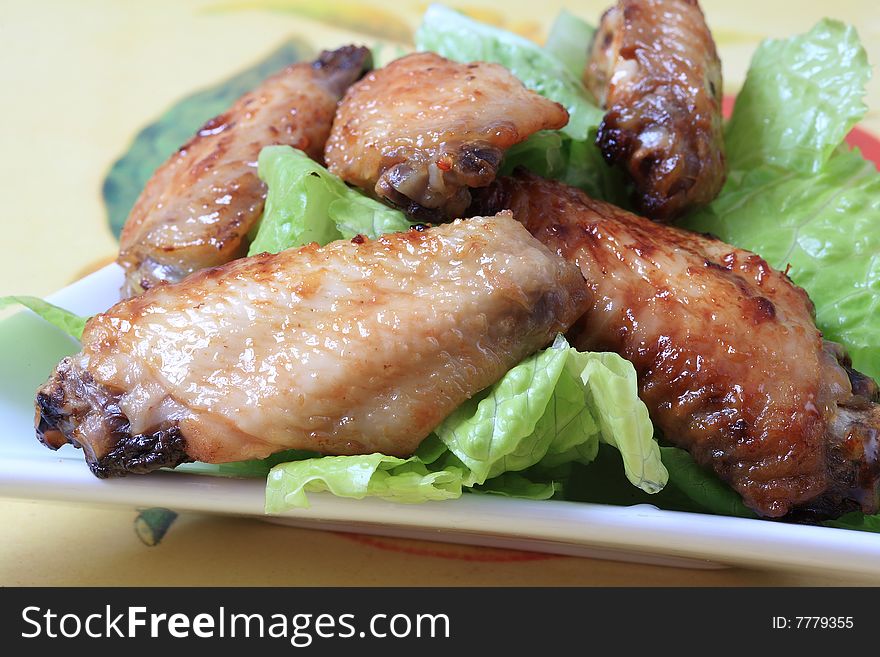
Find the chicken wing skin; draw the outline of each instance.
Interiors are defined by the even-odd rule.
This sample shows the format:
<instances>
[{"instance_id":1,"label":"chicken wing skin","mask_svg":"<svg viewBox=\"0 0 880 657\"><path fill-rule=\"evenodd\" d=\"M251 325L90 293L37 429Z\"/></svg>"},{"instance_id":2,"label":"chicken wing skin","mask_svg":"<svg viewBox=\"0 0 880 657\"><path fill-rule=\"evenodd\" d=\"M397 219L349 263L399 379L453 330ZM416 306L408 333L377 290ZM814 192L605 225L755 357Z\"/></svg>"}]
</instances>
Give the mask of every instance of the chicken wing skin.
<instances>
[{"instance_id":1,"label":"chicken wing skin","mask_svg":"<svg viewBox=\"0 0 880 657\"><path fill-rule=\"evenodd\" d=\"M461 216L470 203L469 188L486 186L494 179L505 150L539 130L561 128L568 122L568 114L562 106L526 89L505 67L488 63L459 64L432 53L419 53L403 57L369 74L349 89L340 105L324 154L329 170L343 179L401 208L413 217L432 222Z\"/></svg>"},{"instance_id":2,"label":"chicken wing skin","mask_svg":"<svg viewBox=\"0 0 880 657\"><path fill-rule=\"evenodd\" d=\"M382 453L405 456L452 410L572 324L585 309L586 293L580 272L537 241L507 213L367 240L362 238L250 257L194 274L181 283L157 287L90 320L83 335L83 351L63 361L37 395L37 435L44 444L55 449L68 442L83 448L92 471L99 477L146 471L187 461L223 462L264 457L283 449L298 448L329 454Z\"/></svg>"},{"instance_id":3,"label":"chicken wing skin","mask_svg":"<svg viewBox=\"0 0 880 657\"><path fill-rule=\"evenodd\" d=\"M479 211L509 208L536 238L579 267L587 282L591 307L570 331L572 344L582 349L615 351L633 362L639 378L640 394L665 438L683 448L733 486L751 508L763 516L809 519L838 515L853 509L877 512L880 471L880 408L876 383L853 370L841 347L823 340L813 321L813 306L805 292L758 256L708 237L653 222L591 198L579 190L519 171L515 177L499 179L476 204Z\"/></svg>"},{"instance_id":4,"label":"chicken wing skin","mask_svg":"<svg viewBox=\"0 0 880 657\"><path fill-rule=\"evenodd\" d=\"M117 262L126 270L125 297L135 295L162 282L177 282L196 270L219 265L246 254L248 232L262 214L266 189L257 175L257 158L262 146L277 144L291 145L320 160L337 105L345 90L370 67L371 57L367 48L349 46L321 54L315 62L294 64L264 82L260 87L242 97L225 113L210 120L154 173L131 211L120 237L120 251Z\"/></svg>"},{"instance_id":5,"label":"chicken wing skin","mask_svg":"<svg viewBox=\"0 0 880 657\"><path fill-rule=\"evenodd\" d=\"M721 66L711 34L696 0L619 0L603 17L594 38L584 78L585 83L607 111L600 125L597 142L607 162L622 168L634 183L634 199L640 212L658 221L669 221L690 208L707 204L718 195L726 176L721 112L722 90Z\"/></svg>"}]
</instances>

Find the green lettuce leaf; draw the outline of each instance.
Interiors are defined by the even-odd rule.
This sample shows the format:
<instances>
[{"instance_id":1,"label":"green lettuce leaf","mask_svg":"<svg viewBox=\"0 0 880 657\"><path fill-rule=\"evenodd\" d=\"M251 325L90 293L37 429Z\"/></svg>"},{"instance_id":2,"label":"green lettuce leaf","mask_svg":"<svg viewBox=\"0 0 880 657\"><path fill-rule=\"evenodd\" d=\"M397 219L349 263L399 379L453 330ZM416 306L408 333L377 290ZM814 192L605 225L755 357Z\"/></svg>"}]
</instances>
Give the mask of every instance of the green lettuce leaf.
<instances>
[{"instance_id":1,"label":"green lettuce leaf","mask_svg":"<svg viewBox=\"0 0 880 657\"><path fill-rule=\"evenodd\" d=\"M836 519L825 521L821 524L825 526L877 533L880 533L880 514L872 515L866 515L860 512L851 512Z\"/></svg>"},{"instance_id":2,"label":"green lettuce leaf","mask_svg":"<svg viewBox=\"0 0 880 657\"><path fill-rule=\"evenodd\" d=\"M808 33L783 40L768 40L757 50L725 135L730 167L729 177L719 197L708 207L684 218L682 225L693 230L712 233L727 242L762 255L774 269L787 270L793 281L807 291L816 306L816 323L827 338L845 345L856 368L874 378L880 377L880 229L880 177L874 165L841 144L845 135L866 110L861 100L870 72L865 53L853 28L836 21L823 20Z\"/></svg>"},{"instance_id":3,"label":"green lettuce leaf","mask_svg":"<svg viewBox=\"0 0 880 657\"><path fill-rule=\"evenodd\" d=\"M578 141L559 131L539 131L525 141L511 147L505 155L501 170L501 175L508 175L521 166L542 177L557 180L581 189L593 198L601 199L625 208L629 206L629 197L625 175L618 167L608 167L595 143L597 131L592 129L587 140Z\"/></svg>"},{"instance_id":4,"label":"green lettuce leaf","mask_svg":"<svg viewBox=\"0 0 880 657\"><path fill-rule=\"evenodd\" d=\"M406 230L412 225L401 212L388 207L348 187L343 181L309 158L305 153L287 146L269 146L261 150L258 162L258 174L268 187L265 209L256 234L250 246L249 255L265 252L276 253L282 250L314 242L322 244L360 234L372 239L384 233Z\"/></svg>"},{"instance_id":5,"label":"green lettuce leaf","mask_svg":"<svg viewBox=\"0 0 880 657\"><path fill-rule=\"evenodd\" d=\"M579 352L559 337L552 347L533 356L512 369L497 383L482 394L461 405L436 430L437 436L468 470L463 479L465 485L483 484L486 480L506 472L523 470L539 463L549 467L571 462L587 463L595 459L600 441L614 446L623 454L625 474L632 484L650 493L660 491L667 479L646 407L637 396L635 371L631 364L615 354Z\"/></svg>"},{"instance_id":6,"label":"green lettuce leaf","mask_svg":"<svg viewBox=\"0 0 880 657\"><path fill-rule=\"evenodd\" d=\"M649 495L631 485L621 474L622 459L618 451L602 445L597 460L586 466L576 464L564 488L566 500L628 506L638 504L651 504L663 509L699 513L707 513L740 517L755 518L755 514L744 505L739 495L712 472L699 466L685 450L669 446L659 447L662 461L668 472L668 481L664 489L655 495Z\"/></svg>"},{"instance_id":7,"label":"green lettuce leaf","mask_svg":"<svg viewBox=\"0 0 880 657\"><path fill-rule=\"evenodd\" d=\"M26 307L48 322L52 324L77 340L81 340L84 327L89 318L81 316L54 305L37 297L29 296L6 296L0 298L0 310L16 304Z\"/></svg>"},{"instance_id":8,"label":"green lettuce leaf","mask_svg":"<svg viewBox=\"0 0 880 657\"><path fill-rule=\"evenodd\" d=\"M778 270L788 269L791 279L808 292L816 307L817 324L827 338L846 346L857 369L875 378L880 377L880 251L880 173L856 151L842 150L834 155L817 174L798 174L767 165L731 176L722 193L710 207L689 217L683 224L691 229L714 234L723 240L759 254Z\"/></svg>"},{"instance_id":9,"label":"green lettuce leaf","mask_svg":"<svg viewBox=\"0 0 880 657\"><path fill-rule=\"evenodd\" d=\"M585 466L576 464L565 485L563 498L573 501L620 505L651 504L661 509L747 518L757 518L756 514L744 505L739 495L712 472L697 465L687 451L675 447L665 446L660 448L663 462L669 473L668 483L658 494L651 496L630 485L622 474L620 454L607 446L601 446L595 462ZM851 512L836 519L823 521L823 526L869 532L880 533L880 514L869 515L859 512Z\"/></svg>"},{"instance_id":10,"label":"green lettuce leaf","mask_svg":"<svg viewBox=\"0 0 880 657\"><path fill-rule=\"evenodd\" d=\"M215 464L196 461L176 466L178 471L198 474L237 478L256 478L265 479L273 467L278 464L318 457L316 452L301 450L286 450L272 455L266 458Z\"/></svg>"},{"instance_id":11,"label":"green lettuce leaf","mask_svg":"<svg viewBox=\"0 0 880 657\"><path fill-rule=\"evenodd\" d=\"M440 5L430 5L416 33L416 46L419 51L431 51L458 62L485 61L501 64L507 68L528 88L563 105L570 114L569 124L561 130L575 140L587 140L590 130L597 127L603 115L578 76L570 71L571 62L563 62L557 56L526 39L510 32L481 23Z\"/></svg>"},{"instance_id":12,"label":"green lettuce leaf","mask_svg":"<svg viewBox=\"0 0 880 657\"><path fill-rule=\"evenodd\" d=\"M588 47L593 39L595 28L578 17L563 9L557 16L551 28L544 46L545 50L558 59L575 79L581 80L585 71L588 55Z\"/></svg>"},{"instance_id":13,"label":"green lettuce leaf","mask_svg":"<svg viewBox=\"0 0 880 657\"><path fill-rule=\"evenodd\" d=\"M548 349L524 361L512 369L495 385L458 407L435 431L440 440L468 470L465 481L466 485L482 484L488 479L509 471L523 470L543 460L552 449L553 454L561 452L579 458L570 451L582 447L582 460L588 462L594 458L598 443L599 428L585 404L583 386L570 355L571 351L565 343L565 347Z\"/></svg>"},{"instance_id":14,"label":"green lettuce leaf","mask_svg":"<svg viewBox=\"0 0 880 657\"><path fill-rule=\"evenodd\" d=\"M534 481L523 474L516 472L507 472L490 479L480 485L476 485L468 490L473 493L484 494L490 494L523 499L544 500L552 498L562 490L562 483L550 481Z\"/></svg>"},{"instance_id":15,"label":"green lettuce leaf","mask_svg":"<svg viewBox=\"0 0 880 657\"><path fill-rule=\"evenodd\" d=\"M880 377L880 235L880 175L875 166L841 144L846 134L866 111L861 101L870 72L865 54L853 28L826 19L807 34L780 41L766 41L756 53L725 135L731 171L721 195L708 207L684 219L684 227L713 234L727 242L760 254L776 269L787 270L792 280L807 291L816 306L816 322L827 338L846 345L855 368L874 378ZM754 518L733 490L702 469L683 451L663 447L664 461L670 471L670 484L665 491L681 491L689 503L682 509ZM854 512L823 525L866 531L880 531L880 517Z\"/></svg>"},{"instance_id":16,"label":"green lettuce leaf","mask_svg":"<svg viewBox=\"0 0 880 657\"><path fill-rule=\"evenodd\" d=\"M459 498L462 492L460 473L454 470L429 471L417 457L405 459L375 453L370 455L347 456L329 456L281 464L273 467L267 479L266 513L276 513L292 508L310 506L305 492L329 491L336 496L357 499L372 496L403 503L419 503L427 501Z\"/></svg>"},{"instance_id":17,"label":"green lettuce leaf","mask_svg":"<svg viewBox=\"0 0 880 657\"><path fill-rule=\"evenodd\" d=\"M458 496L463 488L477 492L538 499L551 498L563 488L571 463L588 463L594 459L601 443L612 446L622 454L622 469L629 483L648 493L657 493L668 480L645 405L637 397L635 371L631 364L615 354L577 352L560 336L553 345L512 368L501 380L454 411L421 445L414 456L405 460L381 455L317 458L274 467L267 486L267 511L276 512L306 504L306 492L324 490L346 497L376 496L409 503Z\"/></svg>"},{"instance_id":18,"label":"green lettuce leaf","mask_svg":"<svg viewBox=\"0 0 880 657\"><path fill-rule=\"evenodd\" d=\"M825 19L807 34L780 41L766 41L756 53L724 136L731 169L723 191L710 206L686 218L682 224L694 230L713 233L725 241L760 254L775 268L788 271L794 282L806 289L816 306L817 324L826 337L846 345L856 368L873 377L880 377L880 192L880 177L875 166L841 144L846 134L866 111L861 101L870 72L865 53L853 28ZM670 477L669 484L657 500L660 507L746 517L755 517L732 489L702 468L682 449L661 448ZM851 513L823 525L880 532L880 517Z\"/></svg>"},{"instance_id":19,"label":"green lettuce leaf","mask_svg":"<svg viewBox=\"0 0 880 657\"><path fill-rule=\"evenodd\" d=\"M863 117L867 108L861 100L871 73L866 54L853 27L834 20L824 19L808 33L783 40L765 40L754 54L744 85L737 98L734 111L726 130L725 140L730 168L746 170L764 164L773 164L785 169L804 173L817 172L853 126Z\"/></svg>"},{"instance_id":20,"label":"green lettuce leaf","mask_svg":"<svg viewBox=\"0 0 880 657\"><path fill-rule=\"evenodd\" d=\"M710 470L700 467L686 450L673 447L661 447L663 462L669 472L670 483L692 503L694 511L741 517L753 518L757 515L743 504L741 497Z\"/></svg>"}]
</instances>

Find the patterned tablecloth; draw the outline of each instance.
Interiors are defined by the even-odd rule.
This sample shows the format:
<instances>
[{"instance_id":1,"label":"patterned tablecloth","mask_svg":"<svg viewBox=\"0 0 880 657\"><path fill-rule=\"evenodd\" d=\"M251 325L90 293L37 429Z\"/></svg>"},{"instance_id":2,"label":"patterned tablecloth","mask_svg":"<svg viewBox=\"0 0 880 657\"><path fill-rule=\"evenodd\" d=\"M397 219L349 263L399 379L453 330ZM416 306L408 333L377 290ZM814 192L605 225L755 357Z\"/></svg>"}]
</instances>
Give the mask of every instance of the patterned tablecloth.
<instances>
[{"instance_id":1,"label":"patterned tablecloth","mask_svg":"<svg viewBox=\"0 0 880 657\"><path fill-rule=\"evenodd\" d=\"M3 192L3 256L0 260L0 295L16 293L44 295L113 260L116 248L114 232L136 190L123 184L141 174L131 169L149 164L152 151L173 148L204 119L222 109L228 95L268 65L354 40L370 45L382 39L406 42L428 2L403 0L394 3L323 0L155 0L143 3L0 0L0 86L6 95L0 123ZM787 585L854 583L802 573L765 572L735 569L699 571L289 528L253 520L183 513L169 525L134 511L38 502L0 501L0 585L102 584L413 585ZM780 2L704 0L703 5L722 55L727 93L740 87L752 52L762 38L806 31L819 17L830 15L856 24L873 62L880 62L880 5L871 0ZM594 23L609 0L483 2L463 0L454 7L540 41L561 6ZM880 76L874 75L866 101L872 109L862 127L880 135Z\"/></svg>"}]
</instances>

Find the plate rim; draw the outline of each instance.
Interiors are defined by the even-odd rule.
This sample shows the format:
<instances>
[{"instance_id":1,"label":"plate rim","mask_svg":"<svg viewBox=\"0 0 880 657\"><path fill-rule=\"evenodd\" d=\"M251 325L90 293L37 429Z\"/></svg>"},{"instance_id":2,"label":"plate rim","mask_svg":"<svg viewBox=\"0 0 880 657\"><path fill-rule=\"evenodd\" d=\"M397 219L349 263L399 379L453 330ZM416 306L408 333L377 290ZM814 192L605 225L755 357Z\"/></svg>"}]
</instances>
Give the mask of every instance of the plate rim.
<instances>
[{"instance_id":1,"label":"plate rim","mask_svg":"<svg viewBox=\"0 0 880 657\"><path fill-rule=\"evenodd\" d=\"M311 507L270 515L263 514L264 484L260 479L243 479L164 471L112 480L99 480L92 475L81 458L73 456L44 459L0 458L0 497L105 506L162 507L182 511L251 517L283 524L335 531L352 531L460 543L495 546L577 556L589 556L624 561L640 561L660 565L684 567L738 566L776 570L823 572L880 581L880 537L868 532L665 510L646 504L619 506L556 500L539 501L470 494L457 499L408 505L371 498L353 501L323 493L310 494Z\"/></svg>"},{"instance_id":2,"label":"plate rim","mask_svg":"<svg viewBox=\"0 0 880 657\"><path fill-rule=\"evenodd\" d=\"M659 565L693 567L720 564L802 572L807 571L880 580L880 535L838 528L797 525L763 520L664 510L648 504L621 506L554 500L539 501L470 494L457 499L410 505L375 499L347 500L325 493L310 493L311 507L269 516L263 513L265 483L260 479L241 479L176 472L160 472L111 480L99 480L86 468L80 453L69 450L40 457L4 454L4 441L0 441L0 497L134 507L157 506L179 510L254 517L296 524L345 523L352 532L361 529L385 535L407 535L416 538L487 545L502 542L504 547L588 556L625 561L645 561ZM115 262L50 295L47 300L80 313L96 312L98 298L106 298L108 289L118 289L123 271Z\"/></svg>"}]
</instances>

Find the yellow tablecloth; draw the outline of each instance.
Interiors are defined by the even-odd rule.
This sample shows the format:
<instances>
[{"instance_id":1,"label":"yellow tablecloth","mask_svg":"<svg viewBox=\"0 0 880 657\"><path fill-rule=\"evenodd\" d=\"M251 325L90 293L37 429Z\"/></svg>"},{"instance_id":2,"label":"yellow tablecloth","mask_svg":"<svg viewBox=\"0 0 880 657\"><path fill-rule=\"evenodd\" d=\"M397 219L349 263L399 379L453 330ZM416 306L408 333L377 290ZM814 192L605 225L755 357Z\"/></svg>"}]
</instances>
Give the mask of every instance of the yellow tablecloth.
<instances>
[{"instance_id":1,"label":"yellow tablecloth","mask_svg":"<svg viewBox=\"0 0 880 657\"><path fill-rule=\"evenodd\" d=\"M117 247L106 222L100 191L108 167L127 147L134 134L183 96L225 78L260 59L293 34L319 49L350 41L354 29L368 45L383 35L404 35L415 26L428 3L408 0L389 3L327 0L260 0L248 3L225 0L156 0L144 3L1 0L0 9L0 87L4 92L0 138L3 196L3 252L0 261L0 295L15 293L45 295L113 259ZM0 500L0 585L102 584L465 585L822 585L854 582L802 573L764 572L738 569L699 571L437 544L418 541L370 538L281 527L259 521L182 513L158 545L147 546L134 530L135 510ZM880 62L880 6L872 0L785 2L704 0L703 5L721 52L727 92L740 86L750 57L760 38L804 32L821 16L830 15L856 24L873 62ZM593 22L609 0L480 2L464 0L453 5L540 41L561 6ZM880 135L880 76L874 76L866 100L872 111L863 126Z\"/></svg>"}]
</instances>

